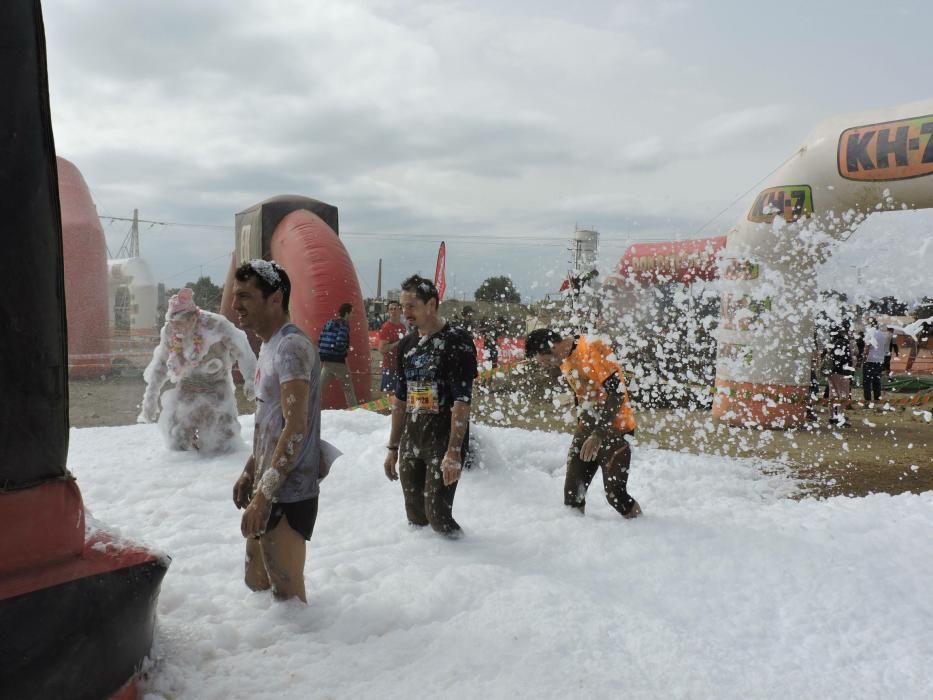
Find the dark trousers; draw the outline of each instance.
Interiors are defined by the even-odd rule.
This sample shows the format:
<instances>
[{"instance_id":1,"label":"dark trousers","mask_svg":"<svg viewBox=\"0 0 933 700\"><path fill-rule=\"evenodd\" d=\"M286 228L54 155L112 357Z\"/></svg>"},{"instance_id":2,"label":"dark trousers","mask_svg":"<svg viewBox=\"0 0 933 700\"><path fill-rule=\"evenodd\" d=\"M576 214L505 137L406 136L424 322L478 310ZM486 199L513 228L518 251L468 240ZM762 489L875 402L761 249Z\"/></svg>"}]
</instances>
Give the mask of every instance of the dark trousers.
<instances>
[{"instance_id":1,"label":"dark trousers","mask_svg":"<svg viewBox=\"0 0 933 700\"><path fill-rule=\"evenodd\" d=\"M865 362L863 366L863 395L865 401L879 400L881 395L881 378L883 367L882 363Z\"/></svg>"},{"instance_id":2,"label":"dark trousers","mask_svg":"<svg viewBox=\"0 0 933 700\"><path fill-rule=\"evenodd\" d=\"M631 456L631 449L622 434L612 432L603 441L594 460L590 462L584 462L580 456L580 450L589 433L577 431L574 436L568 456L564 493L564 504L584 512L586 492L598 469L602 470L603 484L607 499L610 505L622 515L626 515L636 502L627 492L627 485Z\"/></svg>"},{"instance_id":3,"label":"dark trousers","mask_svg":"<svg viewBox=\"0 0 933 700\"><path fill-rule=\"evenodd\" d=\"M461 528L452 515L452 507L458 482L444 486L441 465L447 449L450 430L450 413L437 415L421 415L415 420L406 416L406 423L400 447L398 471L403 491L406 512L409 523L418 526L430 525L435 531L445 534L457 533ZM462 459L468 437L465 437Z\"/></svg>"}]
</instances>

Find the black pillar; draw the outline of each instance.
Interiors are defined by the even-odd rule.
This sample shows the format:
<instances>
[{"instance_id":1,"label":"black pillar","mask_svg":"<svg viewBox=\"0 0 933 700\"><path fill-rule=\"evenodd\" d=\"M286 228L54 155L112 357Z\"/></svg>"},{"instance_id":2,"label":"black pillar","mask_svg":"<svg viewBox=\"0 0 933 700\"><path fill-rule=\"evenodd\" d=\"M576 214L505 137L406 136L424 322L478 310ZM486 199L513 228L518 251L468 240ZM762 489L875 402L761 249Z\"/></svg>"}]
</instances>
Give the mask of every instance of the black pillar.
<instances>
[{"instance_id":1,"label":"black pillar","mask_svg":"<svg viewBox=\"0 0 933 700\"><path fill-rule=\"evenodd\" d=\"M0 323L0 490L24 488L65 474L68 439L67 347L61 221L55 153L50 114L44 31L39 0L3 0L0 4L0 84L4 93L0 105Z\"/></svg>"}]
</instances>

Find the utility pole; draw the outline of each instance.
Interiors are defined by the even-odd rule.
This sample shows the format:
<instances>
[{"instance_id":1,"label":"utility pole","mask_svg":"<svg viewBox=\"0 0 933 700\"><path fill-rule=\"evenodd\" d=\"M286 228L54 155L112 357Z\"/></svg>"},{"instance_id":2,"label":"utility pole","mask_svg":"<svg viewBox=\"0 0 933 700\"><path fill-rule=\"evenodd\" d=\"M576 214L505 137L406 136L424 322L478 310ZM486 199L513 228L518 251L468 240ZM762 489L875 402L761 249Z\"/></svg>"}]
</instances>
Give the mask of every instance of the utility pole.
<instances>
[{"instance_id":1,"label":"utility pole","mask_svg":"<svg viewBox=\"0 0 933 700\"><path fill-rule=\"evenodd\" d=\"M376 296L377 300L382 300L382 258L380 258L378 262L378 270L377 285Z\"/></svg>"},{"instance_id":2,"label":"utility pole","mask_svg":"<svg viewBox=\"0 0 933 700\"><path fill-rule=\"evenodd\" d=\"M138 209L134 208L131 237L131 253L130 257L140 257L139 236L139 224Z\"/></svg>"},{"instance_id":3,"label":"utility pole","mask_svg":"<svg viewBox=\"0 0 933 700\"><path fill-rule=\"evenodd\" d=\"M119 258L136 258L140 257L139 233L139 224L138 209L134 209L131 228L119 250L117 256Z\"/></svg>"}]
</instances>

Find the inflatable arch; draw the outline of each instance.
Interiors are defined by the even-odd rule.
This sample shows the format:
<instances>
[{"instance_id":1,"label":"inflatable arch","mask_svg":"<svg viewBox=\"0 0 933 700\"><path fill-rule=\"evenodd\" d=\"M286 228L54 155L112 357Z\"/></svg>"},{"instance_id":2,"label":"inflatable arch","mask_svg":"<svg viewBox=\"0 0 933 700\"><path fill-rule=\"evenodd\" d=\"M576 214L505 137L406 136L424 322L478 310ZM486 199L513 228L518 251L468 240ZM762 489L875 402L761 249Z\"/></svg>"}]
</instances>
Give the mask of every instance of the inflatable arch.
<instances>
[{"instance_id":1,"label":"inflatable arch","mask_svg":"<svg viewBox=\"0 0 933 700\"><path fill-rule=\"evenodd\" d=\"M817 126L799 149L771 177L729 235L720 265L722 304L717 339L716 391L713 416L732 424L778 428L796 427L805 421L814 320L806 305L816 296L816 268L831 252L833 242L845 239L871 212L901 208L921 209L933 206L933 99L890 108L835 117Z\"/></svg>"},{"instance_id":2,"label":"inflatable arch","mask_svg":"<svg viewBox=\"0 0 933 700\"><path fill-rule=\"evenodd\" d=\"M354 312L350 319L351 349L346 361L352 374L356 398L361 402L370 400L371 389L369 345L362 295L356 273L349 255L338 236L339 225L337 207L309 198L295 195L283 195L266 200L236 215L236 249L225 281L221 312L236 323L232 307L233 274L237 265L255 258L274 259L284 267L292 282L290 313L293 322L307 334L316 345L324 323L335 316L340 305L347 302L353 305ZM321 398L322 408L345 408L347 403L338 385L333 382L324 389Z\"/></svg>"},{"instance_id":3,"label":"inflatable arch","mask_svg":"<svg viewBox=\"0 0 933 700\"><path fill-rule=\"evenodd\" d=\"M713 416L731 424L791 429L806 420L814 322L807 304L816 298L816 269L830 255L833 243L850 235L870 213L892 209L933 207L933 99L891 108L835 117L817 126L798 150L774 173L727 237L633 245L627 250L605 284L622 299L631 299L632 281L639 285L719 279L722 291L720 320L717 332L717 359Z\"/></svg>"},{"instance_id":4,"label":"inflatable arch","mask_svg":"<svg viewBox=\"0 0 933 700\"><path fill-rule=\"evenodd\" d=\"M0 696L7 698L136 698L134 676L151 647L158 591L169 560L115 538L103 530L87 530L81 492L66 468L68 445L68 354L61 210L48 95L43 26L38 0L8 0L0 5L0 70L6 94L0 105L0 167L7 176L0 194L0 233L7 259L15 261L0 278L0 322L4 330L4 351L0 361L0 425L4 427L0 448L0 617L4 625L0 639Z\"/></svg>"}]
</instances>

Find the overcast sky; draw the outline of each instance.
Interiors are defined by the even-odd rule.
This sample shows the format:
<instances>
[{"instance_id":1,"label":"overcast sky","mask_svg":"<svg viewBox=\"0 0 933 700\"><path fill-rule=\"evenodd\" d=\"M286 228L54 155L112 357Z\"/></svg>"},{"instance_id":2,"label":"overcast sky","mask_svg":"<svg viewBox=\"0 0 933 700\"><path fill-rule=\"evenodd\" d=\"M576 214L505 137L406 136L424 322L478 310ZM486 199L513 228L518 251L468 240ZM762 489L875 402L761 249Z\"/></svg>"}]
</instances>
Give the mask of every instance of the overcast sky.
<instances>
[{"instance_id":1,"label":"overcast sky","mask_svg":"<svg viewBox=\"0 0 933 700\"><path fill-rule=\"evenodd\" d=\"M524 298L555 290L568 266L567 242L577 224L596 227L602 233L601 262L609 266L634 240L686 238L724 234L749 203L751 189L794 150L817 122L834 114L887 106L929 97L929 2L592 1L513 0L454 2L320 0L45 0L44 6L56 147L84 173L101 215L129 216L136 207L144 219L230 226L220 228L143 227L142 249L157 278L174 287L203 273L221 282L233 247L233 214L275 194L295 193L323 200L339 207L342 237L356 265L364 295L374 293L378 258L383 257L387 288L415 270L432 275L438 242L448 241L448 286L468 295L490 274L511 274ZM928 244L932 218L927 213L902 220L893 249ZM128 226L122 222L104 226L114 254ZM856 258L839 266L861 275Z\"/></svg>"}]
</instances>

